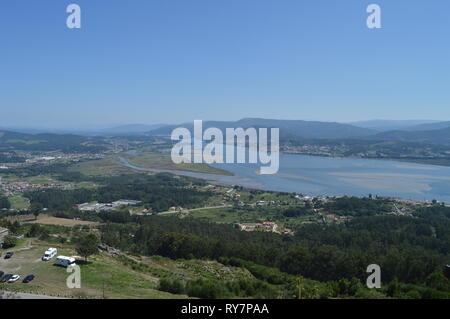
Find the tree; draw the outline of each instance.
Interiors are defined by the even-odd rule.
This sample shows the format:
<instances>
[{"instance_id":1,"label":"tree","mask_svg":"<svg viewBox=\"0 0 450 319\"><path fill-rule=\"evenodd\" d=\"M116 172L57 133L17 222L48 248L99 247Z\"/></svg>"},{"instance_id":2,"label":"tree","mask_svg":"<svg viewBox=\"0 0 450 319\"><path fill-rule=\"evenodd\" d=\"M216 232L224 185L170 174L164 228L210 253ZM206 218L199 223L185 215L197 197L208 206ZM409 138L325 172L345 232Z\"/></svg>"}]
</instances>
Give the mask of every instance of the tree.
<instances>
[{"instance_id":1,"label":"tree","mask_svg":"<svg viewBox=\"0 0 450 319\"><path fill-rule=\"evenodd\" d=\"M387 292L388 296L393 297L397 297L400 291L400 285L397 278L394 278L389 284L387 288Z\"/></svg>"},{"instance_id":2,"label":"tree","mask_svg":"<svg viewBox=\"0 0 450 319\"><path fill-rule=\"evenodd\" d=\"M11 205L7 197L6 197L2 195L0 195L0 209L10 209L11 207Z\"/></svg>"},{"instance_id":3,"label":"tree","mask_svg":"<svg viewBox=\"0 0 450 319\"><path fill-rule=\"evenodd\" d=\"M15 221L8 226L8 227L11 233L16 234L18 234L21 228L20 223L17 221Z\"/></svg>"},{"instance_id":4,"label":"tree","mask_svg":"<svg viewBox=\"0 0 450 319\"><path fill-rule=\"evenodd\" d=\"M26 235L28 237L36 237L41 234L41 226L38 224L32 224L29 230Z\"/></svg>"},{"instance_id":5,"label":"tree","mask_svg":"<svg viewBox=\"0 0 450 319\"><path fill-rule=\"evenodd\" d=\"M89 234L78 241L76 245L76 250L79 255L85 258L86 263L87 261L89 256L93 255L97 253L98 253L98 246L99 242L97 238L94 234Z\"/></svg>"},{"instance_id":6,"label":"tree","mask_svg":"<svg viewBox=\"0 0 450 319\"><path fill-rule=\"evenodd\" d=\"M4 240L2 248L6 249L11 248L17 245L17 238L8 235L4 237Z\"/></svg>"},{"instance_id":7,"label":"tree","mask_svg":"<svg viewBox=\"0 0 450 319\"><path fill-rule=\"evenodd\" d=\"M30 205L29 211L34 215L36 220L37 220L37 218L43 209L43 205L40 203L34 203Z\"/></svg>"},{"instance_id":8,"label":"tree","mask_svg":"<svg viewBox=\"0 0 450 319\"><path fill-rule=\"evenodd\" d=\"M436 271L432 273L426 278L426 282L427 286L436 289L444 291L450 290L450 280L444 275L442 271Z\"/></svg>"}]
</instances>

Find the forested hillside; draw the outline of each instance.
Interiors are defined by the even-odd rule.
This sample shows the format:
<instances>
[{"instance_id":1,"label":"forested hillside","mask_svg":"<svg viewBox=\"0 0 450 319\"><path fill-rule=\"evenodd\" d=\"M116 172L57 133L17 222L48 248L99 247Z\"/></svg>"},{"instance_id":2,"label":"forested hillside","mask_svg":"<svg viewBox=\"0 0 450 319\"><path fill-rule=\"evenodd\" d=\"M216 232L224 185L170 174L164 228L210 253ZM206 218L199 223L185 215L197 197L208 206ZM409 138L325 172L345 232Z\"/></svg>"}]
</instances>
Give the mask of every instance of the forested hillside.
<instances>
[{"instance_id":1,"label":"forested hillside","mask_svg":"<svg viewBox=\"0 0 450 319\"><path fill-rule=\"evenodd\" d=\"M285 273L326 282L337 282L355 278L362 282L368 277L365 271L366 266L373 263L379 264L383 272L382 279L385 284L397 285L406 291L417 290L425 296L443 297L450 296L449 280L442 276L443 266L448 262L450 246L450 219L441 215L447 216L449 208L439 207L419 212L417 216L428 214L428 218L418 217L414 218L386 216L356 218L348 224L337 226L306 225L296 230L296 236L292 238L268 233L250 233L240 232L228 225L211 224L196 220L161 217L154 217L132 220L125 224L108 224L101 228L103 241L111 245L145 255L160 255L176 259L205 258L217 259L222 258L235 258L278 269Z\"/></svg>"}]
</instances>

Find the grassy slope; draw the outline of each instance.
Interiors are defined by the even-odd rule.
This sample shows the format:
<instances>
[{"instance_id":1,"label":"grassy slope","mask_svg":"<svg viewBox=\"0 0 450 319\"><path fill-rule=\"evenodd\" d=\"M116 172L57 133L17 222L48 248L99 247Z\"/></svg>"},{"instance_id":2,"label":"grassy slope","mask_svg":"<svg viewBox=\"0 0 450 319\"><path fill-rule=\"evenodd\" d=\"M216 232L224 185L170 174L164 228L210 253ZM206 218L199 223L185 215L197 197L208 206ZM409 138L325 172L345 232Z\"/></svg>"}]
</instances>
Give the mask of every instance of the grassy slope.
<instances>
[{"instance_id":1,"label":"grassy slope","mask_svg":"<svg viewBox=\"0 0 450 319\"><path fill-rule=\"evenodd\" d=\"M48 263L40 260L43 252L50 246L58 248L58 255L64 255L71 256L75 254L74 250L68 245L57 245L39 241L23 240L19 246L13 249L15 253L12 259L8 260L0 259L0 270L21 275L22 279L28 274L36 274L36 279L29 284L24 284L20 281L12 284L0 284L0 290L27 292L71 298L103 298L103 293L106 298L188 298L184 295L175 295L157 290L160 278L165 277L187 280L199 278L210 278L230 280L241 278L249 278L253 276L246 270L241 268L226 267L215 261L185 260L173 260L161 257L112 257L104 253L91 257L88 264L79 262L81 270L81 289L70 289L65 285L68 274L64 268L53 266L54 259Z\"/></svg>"}]
</instances>

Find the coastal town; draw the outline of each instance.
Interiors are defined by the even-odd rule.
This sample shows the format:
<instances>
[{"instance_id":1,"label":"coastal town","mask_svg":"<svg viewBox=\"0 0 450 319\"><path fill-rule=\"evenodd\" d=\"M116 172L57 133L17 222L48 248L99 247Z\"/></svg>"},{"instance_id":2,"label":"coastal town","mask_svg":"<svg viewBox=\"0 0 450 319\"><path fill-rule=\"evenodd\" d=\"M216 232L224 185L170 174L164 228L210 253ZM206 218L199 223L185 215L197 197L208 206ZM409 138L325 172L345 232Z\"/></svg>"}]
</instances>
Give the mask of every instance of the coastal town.
<instances>
[{"instance_id":1,"label":"coastal town","mask_svg":"<svg viewBox=\"0 0 450 319\"><path fill-rule=\"evenodd\" d=\"M12 196L30 191L35 191L49 189L69 190L74 186L69 183L40 183L18 182L4 182L0 176L0 191L4 193L7 196Z\"/></svg>"},{"instance_id":2,"label":"coastal town","mask_svg":"<svg viewBox=\"0 0 450 319\"><path fill-rule=\"evenodd\" d=\"M287 154L309 155L311 156L351 158L376 159L384 159L401 160L422 163L434 163L449 166L448 158L450 153L447 149L432 144L419 147L412 145L401 145L402 152L399 152L399 146L391 143L383 143L378 141L372 142L366 141L363 143L355 141L315 140L308 141L300 140L286 140L280 147L280 151Z\"/></svg>"},{"instance_id":3,"label":"coastal town","mask_svg":"<svg viewBox=\"0 0 450 319\"><path fill-rule=\"evenodd\" d=\"M0 152L0 170L6 170L23 166L37 164L49 164L53 162L78 162L84 160L94 160L101 159L105 157L105 153L73 153L51 152L37 152L40 154L32 154L36 152L26 152L22 151L20 152Z\"/></svg>"}]
</instances>

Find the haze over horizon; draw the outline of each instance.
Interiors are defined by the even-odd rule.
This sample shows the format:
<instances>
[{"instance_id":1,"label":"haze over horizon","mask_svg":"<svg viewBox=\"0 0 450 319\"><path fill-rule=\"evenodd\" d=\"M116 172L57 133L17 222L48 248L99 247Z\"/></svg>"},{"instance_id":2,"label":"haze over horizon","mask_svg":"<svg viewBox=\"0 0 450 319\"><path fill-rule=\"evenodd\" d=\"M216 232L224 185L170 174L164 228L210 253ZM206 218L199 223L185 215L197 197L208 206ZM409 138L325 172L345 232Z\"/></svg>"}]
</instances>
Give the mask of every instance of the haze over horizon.
<instances>
[{"instance_id":1,"label":"haze over horizon","mask_svg":"<svg viewBox=\"0 0 450 319\"><path fill-rule=\"evenodd\" d=\"M134 123L109 123L87 124L83 123L77 124L73 124L64 126L52 125L52 123L48 123L44 126L20 125L15 126L13 125L0 125L0 130L16 130L20 131L23 130L32 132L35 131L39 133L48 131L49 133L56 132L81 132L97 132L106 131L109 129L114 129L125 128L129 127L132 132L137 126L157 126L189 124L197 119L191 119L174 123L150 123L146 122ZM377 119L347 122L310 120L298 119L304 121L338 123L370 128L376 129L377 125L380 125L380 129L384 125L393 125L394 129L392 130L415 126L415 125L436 123L443 122L447 122L447 120L433 120L427 119L413 120L409 119L403 120L391 120ZM214 119L207 119L203 122L214 121L228 121L228 120ZM244 118L239 118L237 119L229 120L231 122L236 122ZM298 120L296 119L283 119L275 118L272 120ZM260 117L251 117L255 119ZM141 131L149 131L150 129Z\"/></svg>"},{"instance_id":2,"label":"haze over horizon","mask_svg":"<svg viewBox=\"0 0 450 319\"><path fill-rule=\"evenodd\" d=\"M82 9L82 29L70 30L65 26L67 2L31 2L19 0L3 4L0 13L0 33L4 49L0 51L1 74L0 79L0 127L47 127L65 129L81 127L110 127L135 123L150 124L176 124L200 119L207 120L236 120L248 117L308 120L346 123L376 119L450 119L450 89L450 51L448 14L450 2L438 0L431 6L425 2L377 0L382 9L382 30L369 30L366 25L366 2L355 0L331 2L323 0L309 1L285 0L281 6L278 0L231 0L212 3L208 0L159 2L137 0L131 4L121 1L100 2L76 0Z\"/></svg>"}]
</instances>

